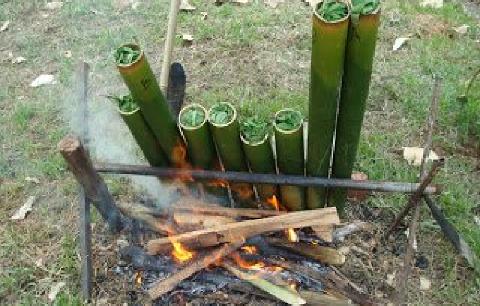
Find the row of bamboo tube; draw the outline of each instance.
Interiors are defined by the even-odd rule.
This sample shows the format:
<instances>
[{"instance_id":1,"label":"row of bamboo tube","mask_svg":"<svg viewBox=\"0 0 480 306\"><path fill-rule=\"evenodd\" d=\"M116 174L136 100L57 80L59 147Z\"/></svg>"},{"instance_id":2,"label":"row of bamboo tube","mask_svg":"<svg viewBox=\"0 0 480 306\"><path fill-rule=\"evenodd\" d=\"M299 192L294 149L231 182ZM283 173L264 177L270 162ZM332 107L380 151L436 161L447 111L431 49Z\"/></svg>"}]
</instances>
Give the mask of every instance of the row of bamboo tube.
<instances>
[{"instance_id":1,"label":"row of bamboo tube","mask_svg":"<svg viewBox=\"0 0 480 306\"><path fill-rule=\"evenodd\" d=\"M303 137L303 121L293 131L283 131L274 124L275 146L273 151L268 135L261 142L251 143L242 138L235 108L229 104L234 114L229 122L220 125L208 119L210 113L198 105L190 105L183 109L179 116L193 106L204 111L204 119L198 127L186 126L174 118L143 52L136 61L127 65L117 64L120 73L139 108L130 112L120 112L151 166L165 166L184 167L188 165L199 169L221 170L220 161L226 171L249 171L261 173L279 173L323 177L350 178L355 160L370 82L380 14L379 8L365 15L360 14L353 22L349 11L345 17L336 21L326 21L314 10L312 26L312 47L307 158L305 165ZM336 206L342 212L346 198L346 190L327 191L323 188L302 188L291 186L280 186L281 201L289 210L313 209L327 205ZM251 184L230 184L234 200L242 207L252 203L253 190ZM256 187L259 196L263 201L277 193L277 186L261 185ZM220 198L226 198L225 189L218 186L206 186L207 191ZM137 45L127 45L132 48L141 51Z\"/></svg>"}]
</instances>

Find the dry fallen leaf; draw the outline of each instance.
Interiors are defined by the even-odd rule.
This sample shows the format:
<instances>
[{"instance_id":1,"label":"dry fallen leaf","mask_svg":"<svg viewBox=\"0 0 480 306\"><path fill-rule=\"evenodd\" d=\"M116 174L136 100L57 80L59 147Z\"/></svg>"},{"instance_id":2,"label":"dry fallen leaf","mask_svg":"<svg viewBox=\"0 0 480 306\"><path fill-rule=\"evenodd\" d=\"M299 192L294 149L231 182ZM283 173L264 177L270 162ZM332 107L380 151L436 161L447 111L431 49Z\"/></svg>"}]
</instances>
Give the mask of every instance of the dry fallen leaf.
<instances>
[{"instance_id":1,"label":"dry fallen leaf","mask_svg":"<svg viewBox=\"0 0 480 306\"><path fill-rule=\"evenodd\" d=\"M314 8L315 7L316 7L319 2L324 1L322 0L301 0L304 2L308 5Z\"/></svg>"},{"instance_id":2,"label":"dry fallen leaf","mask_svg":"<svg viewBox=\"0 0 480 306\"><path fill-rule=\"evenodd\" d=\"M8 28L10 24L10 21L8 20L4 22L3 22L2 26L0 28L0 32L6 31Z\"/></svg>"},{"instance_id":3,"label":"dry fallen leaf","mask_svg":"<svg viewBox=\"0 0 480 306\"><path fill-rule=\"evenodd\" d=\"M31 82L30 87L38 87L44 85L55 84L56 82L54 76L54 75L47 74L43 74L39 76L35 79L35 80Z\"/></svg>"},{"instance_id":4,"label":"dry fallen leaf","mask_svg":"<svg viewBox=\"0 0 480 306\"><path fill-rule=\"evenodd\" d=\"M423 157L423 153L424 149L420 147L403 147L403 158L411 165L416 166L420 166ZM431 150L428 157L427 156L427 161L432 161L437 160L440 158L439 157L435 152Z\"/></svg>"},{"instance_id":5,"label":"dry fallen leaf","mask_svg":"<svg viewBox=\"0 0 480 306\"><path fill-rule=\"evenodd\" d=\"M420 278L420 290L425 291L430 289L431 287L431 281L428 279L422 276Z\"/></svg>"},{"instance_id":6,"label":"dry fallen leaf","mask_svg":"<svg viewBox=\"0 0 480 306\"><path fill-rule=\"evenodd\" d=\"M40 182L40 180L39 179L35 177L31 177L27 176L25 179L25 181L30 182L34 182L32 183L39 184Z\"/></svg>"},{"instance_id":7,"label":"dry fallen leaf","mask_svg":"<svg viewBox=\"0 0 480 306\"><path fill-rule=\"evenodd\" d=\"M247 4L252 0L232 0L230 1L234 4L244 5L242 4Z\"/></svg>"},{"instance_id":8,"label":"dry fallen leaf","mask_svg":"<svg viewBox=\"0 0 480 306\"><path fill-rule=\"evenodd\" d=\"M192 5L189 1L190 0L182 0L179 9L182 11L186 11L190 12L196 10L196 7Z\"/></svg>"},{"instance_id":9,"label":"dry fallen leaf","mask_svg":"<svg viewBox=\"0 0 480 306\"><path fill-rule=\"evenodd\" d=\"M64 52L64 57L69 58L73 57L72 56L72 52L69 50L68 50Z\"/></svg>"},{"instance_id":10,"label":"dry fallen leaf","mask_svg":"<svg viewBox=\"0 0 480 306\"><path fill-rule=\"evenodd\" d=\"M201 18L202 20L206 20L208 16L208 13L206 12L200 12Z\"/></svg>"},{"instance_id":11,"label":"dry fallen leaf","mask_svg":"<svg viewBox=\"0 0 480 306\"><path fill-rule=\"evenodd\" d=\"M36 199L36 197L34 196L30 196L27 200L14 214L11 218L11 220L24 220L27 215L33 208L33 204L35 203Z\"/></svg>"},{"instance_id":12,"label":"dry fallen leaf","mask_svg":"<svg viewBox=\"0 0 480 306\"><path fill-rule=\"evenodd\" d=\"M420 4L421 7L426 7L439 8L443 7L443 0L423 0Z\"/></svg>"},{"instance_id":13,"label":"dry fallen leaf","mask_svg":"<svg viewBox=\"0 0 480 306\"><path fill-rule=\"evenodd\" d=\"M396 51L400 49L410 38L406 37L400 37L395 40L393 47L393 51Z\"/></svg>"},{"instance_id":14,"label":"dry fallen leaf","mask_svg":"<svg viewBox=\"0 0 480 306\"><path fill-rule=\"evenodd\" d=\"M394 286L395 276L395 272L391 274L388 274L387 277L386 282L389 286L393 287Z\"/></svg>"},{"instance_id":15,"label":"dry fallen leaf","mask_svg":"<svg viewBox=\"0 0 480 306\"><path fill-rule=\"evenodd\" d=\"M453 30L457 33L462 35L467 34L468 30L470 26L465 24L462 24L464 25L458 27L454 27Z\"/></svg>"},{"instance_id":16,"label":"dry fallen leaf","mask_svg":"<svg viewBox=\"0 0 480 306\"><path fill-rule=\"evenodd\" d=\"M183 45L187 45L187 46L192 44L194 37L193 39L193 35L189 34L182 34L182 37Z\"/></svg>"},{"instance_id":17,"label":"dry fallen leaf","mask_svg":"<svg viewBox=\"0 0 480 306\"><path fill-rule=\"evenodd\" d=\"M66 284L65 282L59 282L50 288L50 291L48 295L48 298L50 302L53 302L60 291Z\"/></svg>"},{"instance_id":18,"label":"dry fallen leaf","mask_svg":"<svg viewBox=\"0 0 480 306\"><path fill-rule=\"evenodd\" d=\"M272 8L276 8L278 5L279 4L284 2L286 0L264 0L264 3Z\"/></svg>"},{"instance_id":19,"label":"dry fallen leaf","mask_svg":"<svg viewBox=\"0 0 480 306\"><path fill-rule=\"evenodd\" d=\"M61 8L63 6L63 2L61 1L54 1L46 3L45 8L48 10L55 10Z\"/></svg>"},{"instance_id":20,"label":"dry fallen leaf","mask_svg":"<svg viewBox=\"0 0 480 306\"><path fill-rule=\"evenodd\" d=\"M11 60L12 64L18 64L22 63L26 61L26 58L25 58L21 56L17 57Z\"/></svg>"}]
</instances>

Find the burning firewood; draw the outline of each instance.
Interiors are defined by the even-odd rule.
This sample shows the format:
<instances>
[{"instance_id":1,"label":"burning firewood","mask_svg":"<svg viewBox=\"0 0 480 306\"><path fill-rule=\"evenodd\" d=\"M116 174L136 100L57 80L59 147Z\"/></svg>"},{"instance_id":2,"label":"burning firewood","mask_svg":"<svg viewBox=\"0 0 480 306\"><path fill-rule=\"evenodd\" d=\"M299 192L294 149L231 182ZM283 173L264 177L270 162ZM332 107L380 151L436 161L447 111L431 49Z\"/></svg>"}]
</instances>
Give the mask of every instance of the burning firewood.
<instances>
[{"instance_id":1,"label":"burning firewood","mask_svg":"<svg viewBox=\"0 0 480 306\"><path fill-rule=\"evenodd\" d=\"M150 255L168 252L172 250L171 239L174 239L192 249L195 249L218 245L224 243L235 243L261 233L280 231L290 228L300 228L320 225L333 224L338 224L340 221L337 212L335 208L330 207L316 210L296 212L262 219L250 220L232 223L208 229L194 231L166 238L162 238L148 241L147 250Z\"/></svg>"},{"instance_id":2,"label":"burning firewood","mask_svg":"<svg viewBox=\"0 0 480 306\"><path fill-rule=\"evenodd\" d=\"M278 286L262 278L257 275L253 275L249 273L244 272L238 269L230 263L225 262L221 265L234 275L239 278L270 294L271 295L284 302L291 305L302 305L307 303L303 298L299 296L297 292L292 289L285 287Z\"/></svg>"},{"instance_id":3,"label":"burning firewood","mask_svg":"<svg viewBox=\"0 0 480 306\"><path fill-rule=\"evenodd\" d=\"M172 215L176 225L183 230L185 229L192 230L196 230L225 225L226 224L236 222L236 220L232 218L221 216L214 216L202 215L194 213L188 213L176 212Z\"/></svg>"},{"instance_id":4,"label":"burning firewood","mask_svg":"<svg viewBox=\"0 0 480 306\"><path fill-rule=\"evenodd\" d=\"M276 238L272 237L268 237L266 240L271 244L298 254L311 258L320 262L332 265L343 265L346 259L345 256L335 249L328 247L321 246L313 244L299 243L290 242L283 239Z\"/></svg>"},{"instance_id":5,"label":"burning firewood","mask_svg":"<svg viewBox=\"0 0 480 306\"><path fill-rule=\"evenodd\" d=\"M222 258L235 250L241 246L244 242L239 242L232 244L226 244L218 248L214 251L192 262L183 269L165 279L156 282L148 291L149 296L154 300L160 297L164 294L169 292L175 288L180 282L190 277L197 272L208 267L209 265L213 264L218 261Z\"/></svg>"}]
</instances>

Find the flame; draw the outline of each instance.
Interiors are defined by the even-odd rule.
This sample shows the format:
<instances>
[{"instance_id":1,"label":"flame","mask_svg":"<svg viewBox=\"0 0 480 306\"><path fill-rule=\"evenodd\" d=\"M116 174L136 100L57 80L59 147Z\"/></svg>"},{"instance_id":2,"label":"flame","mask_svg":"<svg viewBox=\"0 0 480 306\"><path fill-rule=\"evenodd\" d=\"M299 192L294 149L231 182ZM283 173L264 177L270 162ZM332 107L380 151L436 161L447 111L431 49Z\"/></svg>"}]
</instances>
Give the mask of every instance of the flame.
<instances>
[{"instance_id":1,"label":"flame","mask_svg":"<svg viewBox=\"0 0 480 306\"><path fill-rule=\"evenodd\" d=\"M141 271L137 271L138 272L135 272L135 284L138 288L139 287L142 285L143 279L142 273Z\"/></svg>"},{"instance_id":2,"label":"flame","mask_svg":"<svg viewBox=\"0 0 480 306\"><path fill-rule=\"evenodd\" d=\"M294 280L290 280L289 283L289 285L287 285L291 288L290 289L296 292L297 290L298 285Z\"/></svg>"},{"instance_id":3,"label":"flame","mask_svg":"<svg viewBox=\"0 0 480 306\"><path fill-rule=\"evenodd\" d=\"M184 262L189 260L194 257L194 252L192 252L188 250L180 243L170 238L169 238L173 246L172 256L179 262Z\"/></svg>"},{"instance_id":4,"label":"flame","mask_svg":"<svg viewBox=\"0 0 480 306\"><path fill-rule=\"evenodd\" d=\"M280 209L281 207L279 202L276 196L277 195L273 195L273 196L267 199L267 203L273 207L276 211L280 211Z\"/></svg>"},{"instance_id":5,"label":"flame","mask_svg":"<svg viewBox=\"0 0 480 306\"><path fill-rule=\"evenodd\" d=\"M288 238L289 241L294 242L298 242L299 240L299 238L297 234L293 228L290 228L286 230L286 234Z\"/></svg>"},{"instance_id":6,"label":"flame","mask_svg":"<svg viewBox=\"0 0 480 306\"><path fill-rule=\"evenodd\" d=\"M257 253L257 249L256 246L255 246L248 245L244 246L240 249L243 250L245 253L250 254L255 254Z\"/></svg>"},{"instance_id":7,"label":"flame","mask_svg":"<svg viewBox=\"0 0 480 306\"><path fill-rule=\"evenodd\" d=\"M235 261L238 266L245 269L258 271L263 269L265 266L265 264L264 263L259 261L255 262L249 262L245 260L241 257L239 253L235 252L236 253L232 253L232 257Z\"/></svg>"},{"instance_id":8,"label":"flame","mask_svg":"<svg viewBox=\"0 0 480 306\"><path fill-rule=\"evenodd\" d=\"M216 187L221 187L225 188L229 186L228 185L227 181L219 179L217 180L213 180L209 182L208 182L207 186Z\"/></svg>"}]
</instances>

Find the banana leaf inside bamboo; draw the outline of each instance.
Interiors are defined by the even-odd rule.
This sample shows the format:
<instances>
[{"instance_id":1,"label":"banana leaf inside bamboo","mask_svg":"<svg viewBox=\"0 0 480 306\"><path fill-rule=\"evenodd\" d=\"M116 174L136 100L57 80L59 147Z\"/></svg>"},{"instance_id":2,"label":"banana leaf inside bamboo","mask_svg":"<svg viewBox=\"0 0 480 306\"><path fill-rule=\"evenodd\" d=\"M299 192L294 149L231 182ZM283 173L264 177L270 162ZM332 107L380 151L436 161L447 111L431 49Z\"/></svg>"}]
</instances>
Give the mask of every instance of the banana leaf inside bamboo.
<instances>
[{"instance_id":1,"label":"banana leaf inside bamboo","mask_svg":"<svg viewBox=\"0 0 480 306\"><path fill-rule=\"evenodd\" d=\"M324 1L318 5L313 15L312 24L312 44L309 110L308 145L307 176L328 177L332 152L333 137L335 128L336 114L344 62L345 47L348 29L349 17L349 11L347 6L336 1ZM326 201L327 190L323 188L307 188L307 206L311 209L323 207Z\"/></svg>"},{"instance_id":2,"label":"banana leaf inside bamboo","mask_svg":"<svg viewBox=\"0 0 480 306\"><path fill-rule=\"evenodd\" d=\"M305 163L304 154L303 121L301 113L292 109L283 109L275 114L274 123L275 143L278 168L280 173L294 175L304 175L304 170ZM282 204L292 211L296 211L305 209L305 188L285 185L280 187L281 200Z\"/></svg>"},{"instance_id":3,"label":"banana leaf inside bamboo","mask_svg":"<svg viewBox=\"0 0 480 306\"><path fill-rule=\"evenodd\" d=\"M240 138L240 134L239 123L237 117L237 112L234 106L227 102L222 102L210 107L208 114L208 119L215 144L217 149L218 155L225 170L230 171L248 171L247 164L244 155ZM230 185L233 197L238 206L245 207L251 206L254 195L252 185L244 183L235 183Z\"/></svg>"},{"instance_id":4,"label":"banana leaf inside bamboo","mask_svg":"<svg viewBox=\"0 0 480 306\"><path fill-rule=\"evenodd\" d=\"M355 7L356 2L361 3L359 0L353 2L354 10L358 15L355 21L350 24L346 52L345 67L337 122L335 150L332 171L332 176L336 178L350 178L351 176L357 153L361 131L369 90L378 31L380 20L380 10L377 2L377 7ZM340 212L343 211L347 195L347 190L343 189L331 190L329 197L329 204L334 205L338 208ZM375 9L366 15L363 14L371 9Z\"/></svg>"},{"instance_id":5,"label":"banana leaf inside bamboo","mask_svg":"<svg viewBox=\"0 0 480 306\"><path fill-rule=\"evenodd\" d=\"M176 121L170 110L165 98L158 84L144 53L137 44L127 44L118 48L115 53L115 58L118 69L134 100L138 105L146 121L159 142L171 165L178 167L184 167L187 162L186 149L177 127Z\"/></svg>"},{"instance_id":6,"label":"banana leaf inside bamboo","mask_svg":"<svg viewBox=\"0 0 480 306\"><path fill-rule=\"evenodd\" d=\"M268 125L265 121L261 120L256 117L248 117L242 124L240 136L247 161L251 171L257 173L276 173L275 161L269 135ZM276 195L277 187L276 185L266 184L259 184L255 186L260 200L264 202Z\"/></svg>"},{"instance_id":7,"label":"banana leaf inside bamboo","mask_svg":"<svg viewBox=\"0 0 480 306\"><path fill-rule=\"evenodd\" d=\"M190 104L182 109L179 114L179 124L186 142L189 156L193 167L197 169L215 170L219 170L218 165L219 165L218 158L216 154L213 140L207 121L207 111L201 104ZM222 186L213 182L208 182L203 184L205 191L208 193L207 198L216 202L220 201L224 205L228 203L228 191L227 186Z\"/></svg>"}]
</instances>

